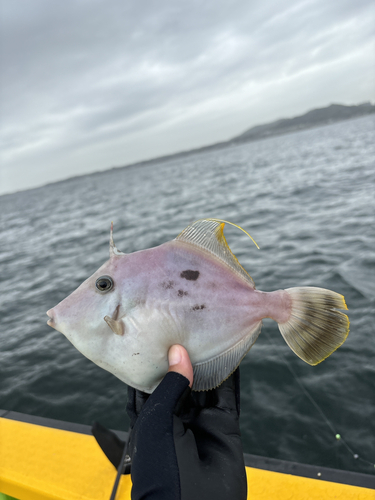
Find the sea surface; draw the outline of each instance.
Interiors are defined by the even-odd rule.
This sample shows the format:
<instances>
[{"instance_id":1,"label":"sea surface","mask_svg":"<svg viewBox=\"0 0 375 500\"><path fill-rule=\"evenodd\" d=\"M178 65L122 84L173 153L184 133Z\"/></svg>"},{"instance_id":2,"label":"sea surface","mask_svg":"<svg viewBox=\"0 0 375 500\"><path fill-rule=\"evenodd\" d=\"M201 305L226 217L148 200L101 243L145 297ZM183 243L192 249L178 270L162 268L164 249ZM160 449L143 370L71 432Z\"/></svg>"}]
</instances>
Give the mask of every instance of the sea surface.
<instances>
[{"instance_id":1,"label":"sea surface","mask_svg":"<svg viewBox=\"0 0 375 500\"><path fill-rule=\"evenodd\" d=\"M373 115L366 117L218 150L74 178L39 188L0 197L0 287L0 408L89 425L95 420L113 429L126 430L129 422L125 412L127 389L123 383L82 356L63 335L46 325L46 311L63 299L108 259L110 222L114 220L114 236L118 248L127 253L155 246L172 239L192 221L206 217L221 218L239 224L251 234L260 246L258 251L246 234L226 225L226 237L233 251L254 280L258 289L265 291L308 285L330 288L346 296L352 329L345 344L324 362L315 367L308 366L289 350L273 321L265 319L261 335L241 365L241 426L245 453L374 474L375 450L375 227L375 119Z\"/></svg>"}]
</instances>

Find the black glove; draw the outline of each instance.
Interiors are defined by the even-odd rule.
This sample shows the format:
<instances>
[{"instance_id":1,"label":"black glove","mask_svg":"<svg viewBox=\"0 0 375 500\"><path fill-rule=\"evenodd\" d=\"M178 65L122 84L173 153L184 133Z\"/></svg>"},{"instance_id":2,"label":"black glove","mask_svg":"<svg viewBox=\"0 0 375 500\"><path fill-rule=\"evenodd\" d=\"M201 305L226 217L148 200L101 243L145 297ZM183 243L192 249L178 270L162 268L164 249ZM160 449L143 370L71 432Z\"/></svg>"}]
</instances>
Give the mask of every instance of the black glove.
<instances>
[{"instance_id":1,"label":"black glove","mask_svg":"<svg viewBox=\"0 0 375 500\"><path fill-rule=\"evenodd\" d=\"M239 369L218 388L203 392L192 392L188 387L189 382L184 376L170 371L153 393L149 395L129 387L127 411L131 420L131 432L129 451L132 460L131 473L133 485L132 500L198 500L202 499L229 500L245 500L247 496L247 483L239 425Z\"/></svg>"}]
</instances>

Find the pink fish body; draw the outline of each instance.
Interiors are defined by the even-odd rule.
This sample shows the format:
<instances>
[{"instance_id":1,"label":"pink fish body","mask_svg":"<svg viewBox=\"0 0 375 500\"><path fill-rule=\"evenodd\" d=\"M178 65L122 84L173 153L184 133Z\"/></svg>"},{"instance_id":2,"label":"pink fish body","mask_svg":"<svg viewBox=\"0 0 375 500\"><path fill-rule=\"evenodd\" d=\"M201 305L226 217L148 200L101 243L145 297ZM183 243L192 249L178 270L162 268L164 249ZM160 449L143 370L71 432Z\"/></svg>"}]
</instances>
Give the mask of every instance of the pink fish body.
<instances>
[{"instance_id":1,"label":"pink fish body","mask_svg":"<svg viewBox=\"0 0 375 500\"><path fill-rule=\"evenodd\" d=\"M194 390L207 390L217 386L233 372L256 340L260 332L263 318L271 318L278 322L281 333L291 349L307 363L318 364L342 344L348 335L349 323L347 316L337 309L347 309L342 295L324 289L304 287L267 293L256 290L253 281L229 249L223 234L224 223L213 219L205 219L191 224L176 239L154 248L127 255L116 250L111 236L110 259L75 291L47 313L50 318L48 324L64 334L82 354L132 387L151 393L168 370L167 353L172 344L181 344L188 350L194 369Z\"/></svg>"}]
</instances>

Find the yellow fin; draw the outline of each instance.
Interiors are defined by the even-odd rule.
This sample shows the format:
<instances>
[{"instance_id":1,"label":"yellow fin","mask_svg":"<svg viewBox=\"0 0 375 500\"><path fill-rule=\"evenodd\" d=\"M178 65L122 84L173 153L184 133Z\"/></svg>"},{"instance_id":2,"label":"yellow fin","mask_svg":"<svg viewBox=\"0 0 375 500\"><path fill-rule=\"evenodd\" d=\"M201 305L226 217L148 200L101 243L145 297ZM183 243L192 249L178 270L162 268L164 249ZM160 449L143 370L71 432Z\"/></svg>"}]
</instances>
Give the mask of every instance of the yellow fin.
<instances>
[{"instance_id":1,"label":"yellow fin","mask_svg":"<svg viewBox=\"0 0 375 500\"><path fill-rule=\"evenodd\" d=\"M283 338L289 346L302 360L311 365L316 365L325 359L344 343L349 333L349 318L340 310L348 310L343 296L330 290L312 287L297 287L286 290L291 299L291 314L287 322L278 325Z\"/></svg>"},{"instance_id":2,"label":"yellow fin","mask_svg":"<svg viewBox=\"0 0 375 500\"><path fill-rule=\"evenodd\" d=\"M237 274L243 278L255 289L255 284L251 277L241 265L235 255L233 254L226 241L223 230L226 222L218 219L201 219L191 224L180 233L175 240L195 245L213 254L232 269ZM247 234L249 234L238 226L229 222L227 223L239 228Z\"/></svg>"},{"instance_id":3,"label":"yellow fin","mask_svg":"<svg viewBox=\"0 0 375 500\"><path fill-rule=\"evenodd\" d=\"M247 235L253 242L259 251L260 248L256 242L250 234L240 226L229 221L218 219L206 219L209 220L213 220L215 221L229 224L239 229Z\"/></svg>"}]
</instances>

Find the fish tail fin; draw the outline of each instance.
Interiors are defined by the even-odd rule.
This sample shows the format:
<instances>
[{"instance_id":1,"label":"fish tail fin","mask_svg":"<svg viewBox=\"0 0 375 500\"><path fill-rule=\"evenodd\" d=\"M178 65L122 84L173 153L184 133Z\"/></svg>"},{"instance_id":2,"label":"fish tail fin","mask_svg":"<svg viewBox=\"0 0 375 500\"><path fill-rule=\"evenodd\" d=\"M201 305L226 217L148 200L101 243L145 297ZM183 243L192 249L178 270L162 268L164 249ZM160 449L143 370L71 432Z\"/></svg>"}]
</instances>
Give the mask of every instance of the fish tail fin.
<instances>
[{"instance_id":1,"label":"fish tail fin","mask_svg":"<svg viewBox=\"0 0 375 500\"><path fill-rule=\"evenodd\" d=\"M284 323L278 325L283 338L295 354L310 365L316 365L325 359L344 343L349 333L349 321L348 316L339 310L347 310L344 297L337 293L326 289L311 287L297 287L285 290L291 299L291 312L288 320Z\"/></svg>"}]
</instances>

